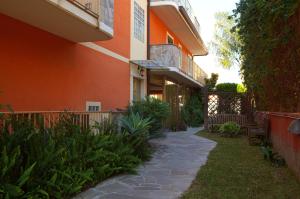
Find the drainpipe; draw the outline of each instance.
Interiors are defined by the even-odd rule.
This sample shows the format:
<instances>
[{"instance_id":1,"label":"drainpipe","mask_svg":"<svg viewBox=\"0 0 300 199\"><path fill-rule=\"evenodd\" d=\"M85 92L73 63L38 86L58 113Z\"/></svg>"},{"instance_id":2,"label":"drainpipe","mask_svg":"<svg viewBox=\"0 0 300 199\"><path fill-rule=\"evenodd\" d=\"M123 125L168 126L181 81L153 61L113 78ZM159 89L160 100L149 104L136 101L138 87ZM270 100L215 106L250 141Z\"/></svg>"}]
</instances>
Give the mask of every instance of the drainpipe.
<instances>
[{"instance_id":1,"label":"drainpipe","mask_svg":"<svg viewBox=\"0 0 300 199\"><path fill-rule=\"evenodd\" d=\"M150 0L147 0L147 58L149 61L150 57Z\"/></svg>"},{"instance_id":2,"label":"drainpipe","mask_svg":"<svg viewBox=\"0 0 300 199\"><path fill-rule=\"evenodd\" d=\"M150 0L147 0L147 32L146 30L147 34L147 60L150 60ZM150 71L151 70L147 69L147 96L151 95L150 94Z\"/></svg>"}]
</instances>

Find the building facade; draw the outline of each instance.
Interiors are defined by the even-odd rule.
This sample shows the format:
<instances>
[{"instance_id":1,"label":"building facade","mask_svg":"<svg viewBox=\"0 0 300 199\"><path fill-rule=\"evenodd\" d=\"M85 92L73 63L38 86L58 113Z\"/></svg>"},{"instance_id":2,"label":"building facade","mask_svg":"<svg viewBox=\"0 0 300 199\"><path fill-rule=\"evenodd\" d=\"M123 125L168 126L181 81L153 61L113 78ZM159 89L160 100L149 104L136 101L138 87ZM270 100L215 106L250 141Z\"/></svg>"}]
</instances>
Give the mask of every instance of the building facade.
<instances>
[{"instance_id":1,"label":"building facade","mask_svg":"<svg viewBox=\"0 0 300 199\"><path fill-rule=\"evenodd\" d=\"M206 55L207 51L200 37L199 24L186 0L160 0L29 0L25 1L11 0L2 0L0 4L0 20L2 27L0 41L0 104L10 104L15 111L61 111L65 110L78 111L106 111L125 108L132 100L139 100L148 95L167 100L168 85L175 85L190 89L197 89L203 87L205 74L193 61L193 56L200 55Z\"/></svg>"}]
</instances>

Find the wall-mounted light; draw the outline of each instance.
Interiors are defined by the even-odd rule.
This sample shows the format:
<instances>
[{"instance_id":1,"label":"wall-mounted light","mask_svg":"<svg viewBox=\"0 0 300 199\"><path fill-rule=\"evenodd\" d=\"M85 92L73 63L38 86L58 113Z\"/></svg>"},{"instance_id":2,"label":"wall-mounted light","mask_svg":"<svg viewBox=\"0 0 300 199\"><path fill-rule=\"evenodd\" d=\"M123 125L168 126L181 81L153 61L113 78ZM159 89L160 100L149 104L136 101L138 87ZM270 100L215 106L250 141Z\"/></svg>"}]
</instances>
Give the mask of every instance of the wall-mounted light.
<instances>
[{"instance_id":1,"label":"wall-mounted light","mask_svg":"<svg viewBox=\"0 0 300 199\"><path fill-rule=\"evenodd\" d=\"M295 119L297 120L292 121L289 126L288 129L289 132L296 135L300 135L300 119Z\"/></svg>"},{"instance_id":2,"label":"wall-mounted light","mask_svg":"<svg viewBox=\"0 0 300 199\"><path fill-rule=\"evenodd\" d=\"M144 71L145 71L143 67L138 66L138 70L141 77L144 77Z\"/></svg>"}]
</instances>

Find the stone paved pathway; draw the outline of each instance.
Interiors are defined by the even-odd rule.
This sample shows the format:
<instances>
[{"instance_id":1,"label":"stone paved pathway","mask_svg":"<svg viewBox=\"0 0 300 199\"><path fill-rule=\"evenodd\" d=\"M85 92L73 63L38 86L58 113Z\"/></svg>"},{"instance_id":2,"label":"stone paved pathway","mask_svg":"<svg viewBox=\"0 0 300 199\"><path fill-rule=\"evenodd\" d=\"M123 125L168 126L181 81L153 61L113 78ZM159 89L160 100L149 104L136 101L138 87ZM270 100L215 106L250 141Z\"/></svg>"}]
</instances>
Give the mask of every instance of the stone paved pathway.
<instances>
[{"instance_id":1,"label":"stone paved pathway","mask_svg":"<svg viewBox=\"0 0 300 199\"><path fill-rule=\"evenodd\" d=\"M200 130L200 128L192 128L185 132L167 133L165 138L161 138L150 141L157 149L157 150L150 161L139 167L137 175L123 175L115 177L101 183L95 187L88 190L75 197L74 199L174 199L179 198L182 193L188 189L196 175L200 167L206 163L209 152L215 147L216 143L210 140L193 135Z\"/></svg>"}]
</instances>

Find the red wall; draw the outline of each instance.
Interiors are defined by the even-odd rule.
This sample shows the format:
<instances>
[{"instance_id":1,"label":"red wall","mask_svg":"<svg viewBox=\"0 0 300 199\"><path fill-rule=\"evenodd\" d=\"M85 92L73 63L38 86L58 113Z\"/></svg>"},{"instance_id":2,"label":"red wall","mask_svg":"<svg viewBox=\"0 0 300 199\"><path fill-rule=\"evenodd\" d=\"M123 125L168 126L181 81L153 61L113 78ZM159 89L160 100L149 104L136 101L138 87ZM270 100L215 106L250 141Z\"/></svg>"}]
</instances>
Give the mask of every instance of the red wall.
<instances>
[{"instance_id":1,"label":"red wall","mask_svg":"<svg viewBox=\"0 0 300 199\"><path fill-rule=\"evenodd\" d=\"M84 111L86 101L102 101L102 110L125 107L128 104L130 96L130 73L129 64L125 63L82 46L71 42L3 15L0 15L1 30L0 36L0 104L10 104L17 111L56 111L68 109ZM112 49L114 45L117 52L122 52L123 56L129 57L130 48L130 44L127 37L131 30L125 29L121 31L116 27L121 23L117 16L115 27L118 29L115 31L116 39L104 44ZM121 5L116 4L117 7L116 14L120 13ZM124 24L128 27L128 21ZM116 45L119 41L122 45ZM121 42L122 39L127 41Z\"/></svg>"},{"instance_id":2,"label":"red wall","mask_svg":"<svg viewBox=\"0 0 300 199\"><path fill-rule=\"evenodd\" d=\"M298 175L298 176L300 180L300 135L295 135L288 132L288 128L291 122L297 118L299 118L300 120L300 114L293 114L273 113L269 113L271 129L270 130L271 134L272 142L276 151L278 151L280 155L282 155L286 161L289 167Z\"/></svg>"}]
</instances>

